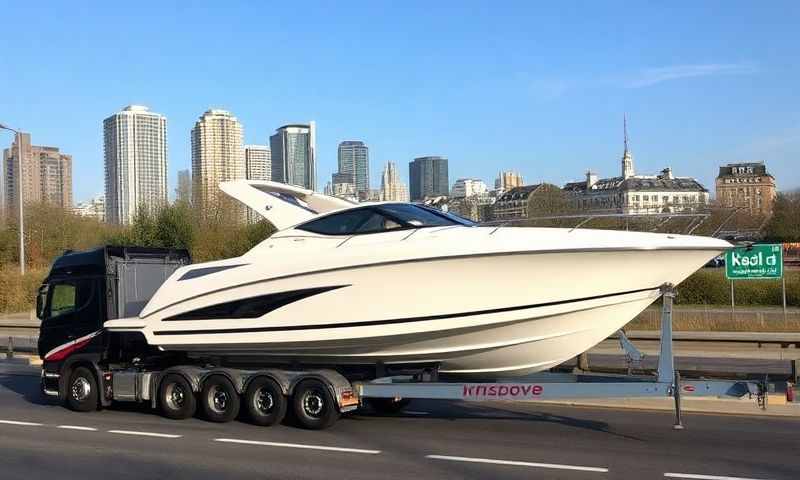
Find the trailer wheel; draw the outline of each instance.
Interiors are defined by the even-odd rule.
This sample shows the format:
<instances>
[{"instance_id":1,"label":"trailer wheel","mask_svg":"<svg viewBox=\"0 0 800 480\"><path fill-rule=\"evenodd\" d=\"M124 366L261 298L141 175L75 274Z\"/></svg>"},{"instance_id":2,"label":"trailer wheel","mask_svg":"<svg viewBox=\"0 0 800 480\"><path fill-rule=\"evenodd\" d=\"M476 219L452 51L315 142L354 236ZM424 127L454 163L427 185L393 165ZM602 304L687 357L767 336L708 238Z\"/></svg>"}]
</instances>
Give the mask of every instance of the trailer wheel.
<instances>
[{"instance_id":1,"label":"trailer wheel","mask_svg":"<svg viewBox=\"0 0 800 480\"><path fill-rule=\"evenodd\" d=\"M240 407L240 398L233 384L225 377L221 375L213 375L205 380L201 394L201 404L206 418L211 421L220 423L231 421L238 415Z\"/></svg>"},{"instance_id":2,"label":"trailer wheel","mask_svg":"<svg viewBox=\"0 0 800 480\"><path fill-rule=\"evenodd\" d=\"M85 412L97 410L98 406L98 385L94 375L87 367L77 367L71 374L66 389L66 403L69 408L75 411Z\"/></svg>"},{"instance_id":3,"label":"trailer wheel","mask_svg":"<svg viewBox=\"0 0 800 480\"><path fill-rule=\"evenodd\" d=\"M367 402L374 411L380 414L398 414L408 406L411 401L410 399L378 398L368 398Z\"/></svg>"},{"instance_id":4,"label":"trailer wheel","mask_svg":"<svg viewBox=\"0 0 800 480\"><path fill-rule=\"evenodd\" d=\"M296 387L292 398L294 413L301 427L314 430L319 430L327 428L337 421L340 415L332 395L327 387L322 381L314 379L308 379L301 382Z\"/></svg>"},{"instance_id":5,"label":"trailer wheel","mask_svg":"<svg viewBox=\"0 0 800 480\"><path fill-rule=\"evenodd\" d=\"M160 385L158 401L162 414L166 417L172 419L184 419L192 417L196 411L196 400L190 384L183 376L176 374L168 374L163 379Z\"/></svg>"},{"instance_id":6,"label":"trailer wheel","mask_svg":"<svg viewBox=\"0 0 800 480\"><path fill-rule=\"evenodd\" d=\"M287 401L281 389L275 381L265 377L258 377L251 382L244 396L244 401L249 418L255 424L262 426L270 426L281 422L286 414L287 406Z\"/></svg>"}]
</instances>

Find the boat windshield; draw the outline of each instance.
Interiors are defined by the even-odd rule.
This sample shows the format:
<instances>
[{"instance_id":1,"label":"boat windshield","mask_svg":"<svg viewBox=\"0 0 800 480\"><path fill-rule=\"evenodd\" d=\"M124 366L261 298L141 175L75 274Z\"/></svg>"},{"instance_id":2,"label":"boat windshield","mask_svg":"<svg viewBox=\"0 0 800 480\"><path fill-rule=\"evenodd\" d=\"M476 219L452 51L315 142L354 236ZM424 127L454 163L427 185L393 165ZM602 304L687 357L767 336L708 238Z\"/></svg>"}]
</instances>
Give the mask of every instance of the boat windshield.
<instances>
[{"instance_id":1,"label":"boat windshield","mask_svg":"<svg viewBox=\"0 0 800 480\"><path fill-rule=\"evenodd\" d=\"M474 225L474 223L466 219L431 208L412 204L401 204L387 204L379 205L377 208L392 217L410 226L419 227L449 226L456 225Z\"/></svg>"},{"instance_id":2,"label":"boat windshield","mask_svg":"<svg viewBox=\"0 0 800 480\"><path fill-rule=\"evenodd\" d=\"M325 235L351 235L386 232L392 230L431 227L443 227L460 225L469 226L475 225L468 220L427 207L411 204L402 204L398 203L367 206L330 214L303 224L295 228Z\"/></svg>"}]
</instances>

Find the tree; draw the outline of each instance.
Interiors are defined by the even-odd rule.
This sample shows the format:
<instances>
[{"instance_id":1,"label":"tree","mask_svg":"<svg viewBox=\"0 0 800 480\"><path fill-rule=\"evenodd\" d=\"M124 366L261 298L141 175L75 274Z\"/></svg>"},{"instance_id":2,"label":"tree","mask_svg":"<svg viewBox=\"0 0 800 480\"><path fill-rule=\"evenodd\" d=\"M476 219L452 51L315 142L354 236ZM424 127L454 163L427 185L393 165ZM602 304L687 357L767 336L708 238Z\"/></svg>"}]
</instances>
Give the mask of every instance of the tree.
<instances>
[{"instance_id":1,"label":"tree","mask_svg":"<svg viewBox=\"0 0 800 480\"><path fill-rule=\"evenodd\" d=\"M528 196L528 224L538 226L569 226L575 223L576 219L566 219L562 220L552 219L537 220L538 217L550 217L574 214L576 211L573 200L569 194L559 187L551 184L543 183Z\"/></svg>"},{"instance_id":2,"label":"tree","mask_svg":"<svg viewBox=\"0 0 800 480\"><path fill-rule=\"evenodd\" d=\"M776 198L773 208L773 214L765 228L765 238L770 241L779 242L800 242L800 194L794 193L780 193Z\"/></svg>"},{"instance_id":3,"label":"tree","mask_svg":"<svg viewBox=\"0 0 800 480\"><path fill-rule=\"evenodd\" d=\"M575 213L574 202L567 192L555 185L543 183L528 197L528 214L529 218L548 216L567 215Z\"/></svg>"}]
</instances>

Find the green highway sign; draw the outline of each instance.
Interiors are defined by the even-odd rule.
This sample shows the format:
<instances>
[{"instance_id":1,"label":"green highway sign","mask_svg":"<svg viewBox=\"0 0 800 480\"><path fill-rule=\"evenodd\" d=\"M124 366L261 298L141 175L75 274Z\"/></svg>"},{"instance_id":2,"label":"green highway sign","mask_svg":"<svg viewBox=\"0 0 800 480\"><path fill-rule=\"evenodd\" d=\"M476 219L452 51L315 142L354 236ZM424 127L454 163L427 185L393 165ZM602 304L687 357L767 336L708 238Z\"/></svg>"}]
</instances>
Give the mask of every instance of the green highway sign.
<instances>
[{"instance_id":1,"label":"green highway sign","mask_svg":"<svg viewBox=\"0 0 800 480\"><path fill-rule=\"evenodd\" d=\"M726 252L725 258L726 278L731 279L780 279L783 275L783 249L781 244L757 244L750 247L735 248Z\"/></svg>"}]
</instances>

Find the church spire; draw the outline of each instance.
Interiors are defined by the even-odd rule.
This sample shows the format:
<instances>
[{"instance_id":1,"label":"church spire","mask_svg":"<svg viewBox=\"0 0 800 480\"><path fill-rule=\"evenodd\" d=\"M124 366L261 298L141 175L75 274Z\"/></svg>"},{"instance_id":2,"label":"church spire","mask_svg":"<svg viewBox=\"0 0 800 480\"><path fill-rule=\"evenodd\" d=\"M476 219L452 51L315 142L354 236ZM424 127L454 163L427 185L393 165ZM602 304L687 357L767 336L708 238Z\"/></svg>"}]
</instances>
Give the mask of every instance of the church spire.
<instances>
[{"instance_id":1,"label":"church spire","mask_svg":"<svg viewBox=\"0 0 800 480\"><path fill-rule=\"evenodd\" d=\"M634 176L634 172L633 159L631 154L629 150L629 142L627 128L627 115L624 113L623 120L624 144L624 150L622 160L622 177L625 179Z\"/></svg>"}]
</instances>

